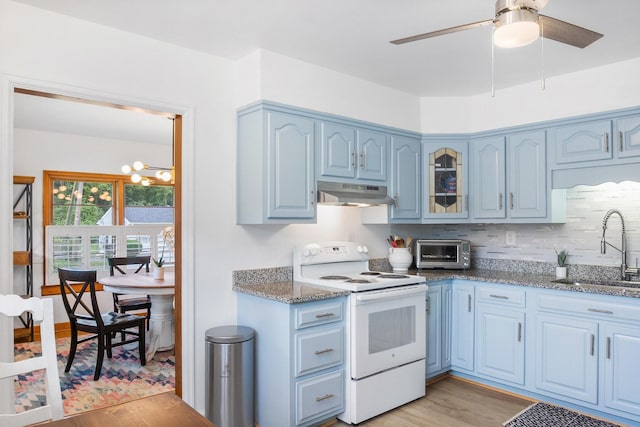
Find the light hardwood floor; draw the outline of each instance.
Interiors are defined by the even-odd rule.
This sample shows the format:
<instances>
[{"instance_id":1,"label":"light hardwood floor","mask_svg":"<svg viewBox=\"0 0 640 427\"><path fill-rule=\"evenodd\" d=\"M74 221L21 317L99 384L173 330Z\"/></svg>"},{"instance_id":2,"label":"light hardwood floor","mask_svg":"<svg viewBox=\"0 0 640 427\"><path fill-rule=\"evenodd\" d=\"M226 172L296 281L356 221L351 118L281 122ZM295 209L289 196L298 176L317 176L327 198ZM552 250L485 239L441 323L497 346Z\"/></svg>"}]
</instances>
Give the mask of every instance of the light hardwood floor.
<instances>
[{"instance_id":1,"label":"light hardwood floor","mask_svg":"<svg viewBox=\"0 0 640 427\"><path fill-rule=\"evenodd\" d=\"M451 377L447 377L428 385L426 396L394 410L359 424L364 427L499 427L504 422L532 404L534 402L510 395L476 385ZM349 425L340 421L333 422L330 427L341 427Z\"/></svg>"}]
</instances>

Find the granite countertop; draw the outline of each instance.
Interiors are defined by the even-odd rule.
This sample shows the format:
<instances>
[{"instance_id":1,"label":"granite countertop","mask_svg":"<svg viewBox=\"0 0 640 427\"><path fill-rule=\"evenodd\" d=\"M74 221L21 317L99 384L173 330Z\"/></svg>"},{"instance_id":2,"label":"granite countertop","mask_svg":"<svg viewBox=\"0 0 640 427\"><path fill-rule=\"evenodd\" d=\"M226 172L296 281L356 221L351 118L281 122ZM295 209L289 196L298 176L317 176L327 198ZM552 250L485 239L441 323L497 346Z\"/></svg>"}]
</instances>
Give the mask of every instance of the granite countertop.
<instances>
[{"instance_id":1,"label":"granite countertop","mask_svg":"<svg viewBox=\"0 0 640 427\"><path fill-rule=\"evenodd\" d=\"M524 286L538 288L635 298L640 298L640 285L636 282L622 285L619 281L614 286L612 281L599 282L591 280L587 283L573 284L558 283L554 282L556 276L539 273L500 271L484 269L463 270L412 270L408 273L424 276L428 283L443 280L455 279L472 280L482 282ZM234 278L233 290L239 292L290 304L302 303L347 295L351 292L328 287L317 286L291 280L290 275L286 268L278 268L274 276L269 269L240 271Z\"/></svg>"}]
</instances>

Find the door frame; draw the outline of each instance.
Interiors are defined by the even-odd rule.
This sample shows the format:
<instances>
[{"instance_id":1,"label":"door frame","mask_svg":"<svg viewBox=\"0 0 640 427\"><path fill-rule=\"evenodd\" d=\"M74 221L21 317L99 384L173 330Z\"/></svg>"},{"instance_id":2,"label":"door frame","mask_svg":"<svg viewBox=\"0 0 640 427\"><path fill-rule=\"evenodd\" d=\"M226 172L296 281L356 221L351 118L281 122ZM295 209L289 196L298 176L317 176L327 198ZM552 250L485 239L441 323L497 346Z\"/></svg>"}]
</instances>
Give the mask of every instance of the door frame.
<instances>
[{"instance_id":1,"label":"door frame","mask_svg":"<svg viewBox=\"0 0 640 427\"><path fill-rule=\"evenodd\" d=\"M20 76L2 74L1 78L0 97L0 198L3 206L11 206L13 191L13 160L14 92L16 88L61 95L100 103L118 105L171 113L181 116L180 129L174 129L175 133L181 132L182 137L177 139L174 145L174 156L176 171L175 204L176 244L176 394L193 407L195 399L195 376L194 369L195 341L195 315L189 308L194 306L194 240L193 221L194 213L193 204L187 201L194 200L194 168L193 107L167 102L162 102L119 94L103 92L61 84L36 80ZM12 243L13 237L12 216L9 210L0 209L0 242L8 242L12 244L0 244L0 293L13 293ZM13 336L11 323L0 321L0 333L4 336ZM7 345L0 349L0 360L11 359L13 346ZM8 384L2 383L0 387L0 400L7 401L3 397L7 391Z\"/></svg>"}]
</instances>

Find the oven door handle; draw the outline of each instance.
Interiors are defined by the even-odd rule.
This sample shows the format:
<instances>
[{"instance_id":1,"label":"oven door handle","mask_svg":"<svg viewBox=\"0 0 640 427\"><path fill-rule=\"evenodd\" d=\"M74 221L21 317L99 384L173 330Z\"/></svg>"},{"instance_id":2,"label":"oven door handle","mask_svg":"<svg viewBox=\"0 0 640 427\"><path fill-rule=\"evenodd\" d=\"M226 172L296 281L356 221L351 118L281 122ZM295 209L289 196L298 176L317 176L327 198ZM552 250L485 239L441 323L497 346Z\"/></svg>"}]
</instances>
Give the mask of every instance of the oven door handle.
<instances>
[{"instance_id":1,"label":"oven door handle","mask_svg":"<svg viewBox=\"0 0 640 427\"><path fill-rule=\"evenodd\" d=\"M355 294L356 303L362 303L379 300L401 298L412 295L426 294L427 290L427 285L421 285L413 286L409 285L409 286L365 292Z\"/></svg>"}]
</instances>

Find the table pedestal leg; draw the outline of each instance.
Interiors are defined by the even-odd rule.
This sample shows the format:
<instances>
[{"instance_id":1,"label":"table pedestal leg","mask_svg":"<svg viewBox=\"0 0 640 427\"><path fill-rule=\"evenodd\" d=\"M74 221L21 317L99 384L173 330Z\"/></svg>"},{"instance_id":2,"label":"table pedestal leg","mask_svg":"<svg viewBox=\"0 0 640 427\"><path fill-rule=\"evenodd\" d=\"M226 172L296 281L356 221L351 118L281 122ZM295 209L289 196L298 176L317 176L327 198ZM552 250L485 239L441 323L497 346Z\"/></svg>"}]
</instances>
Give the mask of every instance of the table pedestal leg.
<instances>
[{"instance_id":1,"label":"table pedestal leg","mask_svg":"<svg viewBox=\"0 0 640 427\"><path fill-rule=\"evenodd\" d=\"M151 360L157 351L165 351L173 348L175 344L174 319L173 301L174 295L150 295L152 305L150 317L150 323L149 332L147 336L147 349L146 356L147 360Z\"/></svg>"}]
</instances>

